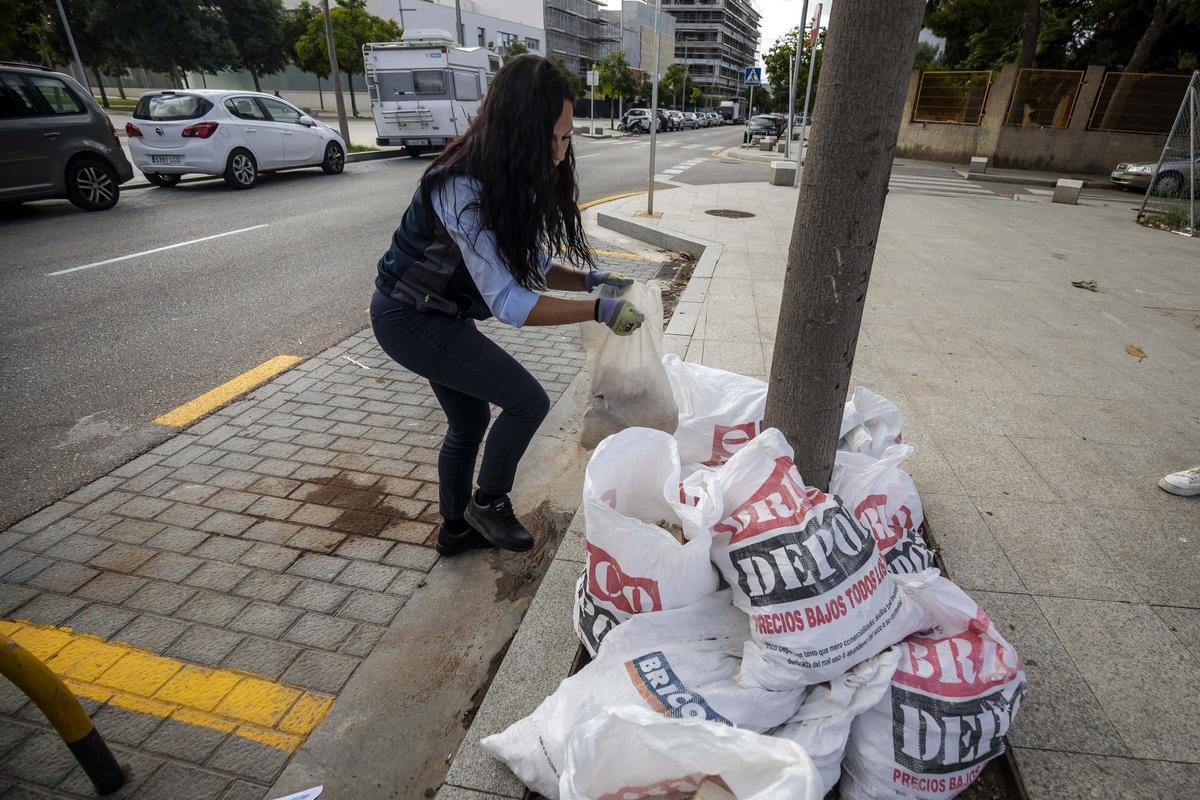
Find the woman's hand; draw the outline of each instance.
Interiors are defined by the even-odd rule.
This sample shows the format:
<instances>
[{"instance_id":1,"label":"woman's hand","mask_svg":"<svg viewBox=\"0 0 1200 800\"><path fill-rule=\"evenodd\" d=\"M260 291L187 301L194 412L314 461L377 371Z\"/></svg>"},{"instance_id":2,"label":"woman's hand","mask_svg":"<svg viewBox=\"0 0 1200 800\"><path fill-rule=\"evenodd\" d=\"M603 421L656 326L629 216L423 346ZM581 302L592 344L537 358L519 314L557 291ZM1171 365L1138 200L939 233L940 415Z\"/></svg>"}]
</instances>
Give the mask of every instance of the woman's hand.
<instances>
[{"instance_id":1,"label":"woman's hand","mask_svg":"<svg viewBox=\"0 0 1200 800\"><path fill-rule=\"evenodd\" d=\"M596 302L596 321L606 325L618 336L626 336L631 334L641 326L645 318L643 313L638 310L633 304L626 300L618 298L599 298Z\"/></svg>"},{"instance_id":2,"label":"woman's hand","mask_svg":"<svg viewBox=\"0 0 1200 800\"><path fill-rule=\"evenodd\" d=\"M619 272L591 271L584 276L584 291L590 292L598 286L603 285L612 286L622 288L627 288L633 285L634 279Z\"/></svg>"}]
</instances>

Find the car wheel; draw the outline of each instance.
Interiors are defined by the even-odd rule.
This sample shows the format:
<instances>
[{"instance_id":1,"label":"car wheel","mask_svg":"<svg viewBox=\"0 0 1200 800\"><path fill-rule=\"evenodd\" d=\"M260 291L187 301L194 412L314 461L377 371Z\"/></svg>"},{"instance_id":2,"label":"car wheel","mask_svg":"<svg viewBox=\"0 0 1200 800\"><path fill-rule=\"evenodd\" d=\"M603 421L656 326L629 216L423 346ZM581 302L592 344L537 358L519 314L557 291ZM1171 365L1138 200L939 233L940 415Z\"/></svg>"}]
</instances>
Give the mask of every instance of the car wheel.
<instances>
[{"instance_id":1,"label":"car wheel","mask_svg":"<svg viewBox=\"0 0 1200 800\"><path fill-rule=\"evenodd\" d=\"M73 161L67 166L66 183L68 198L76 207L86 211L97 211L110 209L117 203L120 191L116 175L107 163L97 158L83 157Z\"/></svg>"},{"instance_id":2,"label":"car wheel","mask_svg":"<svg viewBox=\"0 0 1200 800\"><path fill-rule=\"evenodd\" d=\"M404 148L407 154L411 158L418 158L426 152L425 148L418 146L413 146L405 145Z\"/></svg>"},{"instance_id":3,"label":"car wheel","mask_svg":"<svg viewBox=\"0 0 1200 800\"><path fill-rule=\"evenodd\" d=\"M1170 172L1165 172L1157 177L1154 181L1151 191L1154 196L1171 197L1180 197L1183 195L1184 183L1183 176L1177 172L1172 171Z\"/></svg>"},{"instance_id":4,"label":"car wheel","mask_svg":"<svg viewBox=\"0 0 1200 800\"><path fill-rule=\"evenodd\" d=\"M226 169L223 175L225 182L231 187L237 189L248 189L255 185L259 176L257 165L253 156L249 151L240 148L232 151L228 159Z\"/></svg>"},{"instance_id":5,"label":"car wheel","mask_svg":"<svg viewBox=\"0 0 1200 800\"><path fill-rule=\"evenodd\" d=\"M180 182L181 176L174 174L152 173L145 173L147 180L152 184L159 187L169 188L175 186Z\"/></svg>"},{"instance_id":6,"label":"car wheel","mask_svg":"<svg viewBox=\"0 0 1200 800\"><path fill-rule=\"evenodd\" d=\"M325 149L325 156L321 166L322 170L327 174L341 174L345 165L345 154L341 145L336 142L330 142Z\"/></svg>"}]
</instances>

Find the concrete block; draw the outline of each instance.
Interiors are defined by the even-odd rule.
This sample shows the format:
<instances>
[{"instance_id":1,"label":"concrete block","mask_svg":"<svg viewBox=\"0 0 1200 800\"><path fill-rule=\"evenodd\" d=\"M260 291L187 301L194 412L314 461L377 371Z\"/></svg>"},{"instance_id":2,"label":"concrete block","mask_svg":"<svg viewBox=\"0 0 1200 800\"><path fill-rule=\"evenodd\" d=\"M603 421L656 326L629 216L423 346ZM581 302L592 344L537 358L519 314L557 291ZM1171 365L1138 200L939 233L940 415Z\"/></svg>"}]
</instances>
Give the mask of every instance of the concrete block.
<instances>
[{"instance_id":1,"label":"concrete block","mask_svg":"<svg viewBox=\"0 0 1200 800\"><path fill-rule=\"evenodd\" d=\"M795 162L788 160L779 160L770 162L768 182L772 185L779 186L794 186L796 181L796 166Z\"/></svg>"},{"instance_id":2,"label":"concrete block","mask_svg":"<svg viewBox=\"0 0 1200 800\"><path fill-rule=\"evenodd\" d=\"M986 173L989 161L988 157L971 157L970 164L968 170L968 174L982 174Z\"/></svg>"},{"instance_id":3,"label":"concrete block","mask_svg":"<svg viewBox=\"0 0 1200 800\"><path fill-rule=\"evenodd\" d=\"M787 151L787 142L782 139L776 143L775 148L775 152L783 153Z\"/></svg>"},{"instance_id":4,"label":"concrete block","mask_svg":"<svg viewBox=\"0 0 1200 800\"><path fill-rule=\"evenodd\" d=\"M1064 178L1057 181L1052 199L1052 203L1060 203L1073 205L1077 203L1084 184L1083 180L1069 179Z\"/></svg>"},{"instance_id":5,"label":"concrete block","mask_svg":"<svg viewBox=\"0 0 1200 800\"><path fill-rule=\"evenodd\" d=\"M778 137L770 136L762 138L759 145L759 150L768 152L773 150L778 140Z\"/></svg>"}]
</instances>

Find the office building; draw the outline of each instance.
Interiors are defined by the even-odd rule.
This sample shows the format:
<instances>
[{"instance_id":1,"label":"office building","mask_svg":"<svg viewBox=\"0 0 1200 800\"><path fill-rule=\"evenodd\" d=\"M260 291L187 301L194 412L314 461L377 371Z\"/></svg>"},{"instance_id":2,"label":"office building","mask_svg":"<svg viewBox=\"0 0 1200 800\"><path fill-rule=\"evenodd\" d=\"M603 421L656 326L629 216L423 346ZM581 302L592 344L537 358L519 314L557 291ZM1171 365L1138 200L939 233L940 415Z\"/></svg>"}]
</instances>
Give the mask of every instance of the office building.
<instances>
[{"instance_id":1,"label":"office building","mask_svg":"<svg viewBox=\"0 0 1200 800\"><path fill-rule=\"evenodd\" d=\"M544 0L544 22L547 40L547 56L551 58L560 57L569 68L582 74L601 58L606 44L620 36L603 13L605 9L603 0Z\"/></svg>"},{"instance_id":2,"label":"office building","mask_svg":"<svg viewBox=\"0 0 1200 800\"><path fill-rule=\"evenodd\" d=\"M468 47L485 47L503 54L510 43L521 42L530 53L546 56L546 34L543 24L543 0L459 0L463 30L463 44ZM442 29L456 35L456 13L455 0L367 0L367 10L372 14L397 21L404 29Z\"/></svg>"},{"instance_id":3,"label":"office building","mask_svg":"<svg viewBox=\"0 0 1200 800\"><path fill-rule=\"evenodd\" d=\"M608 9L602 12L608 23L601 42L601 56L618 49L624 52L632 69L652 71L654 64L655 3L641 0L623 0L620 8ZM659 44L660 72L664 72L675 60L676 25L674 17L664 11L659 22Z\"/></svg>"},{"instance_id":4,"label":"office building","mask_svg":"<svg viewBox=\"0 0 1200 800\"><path fill-rule=\"evenodd\" d=\"M734 98L738 95L745 66L756 65L761 15L754 0L662 0L662 10L675 18L675 58L685 65L692 79L704 92L706 105L714 106L721 100Z\"/></svg>"}]
</instances>

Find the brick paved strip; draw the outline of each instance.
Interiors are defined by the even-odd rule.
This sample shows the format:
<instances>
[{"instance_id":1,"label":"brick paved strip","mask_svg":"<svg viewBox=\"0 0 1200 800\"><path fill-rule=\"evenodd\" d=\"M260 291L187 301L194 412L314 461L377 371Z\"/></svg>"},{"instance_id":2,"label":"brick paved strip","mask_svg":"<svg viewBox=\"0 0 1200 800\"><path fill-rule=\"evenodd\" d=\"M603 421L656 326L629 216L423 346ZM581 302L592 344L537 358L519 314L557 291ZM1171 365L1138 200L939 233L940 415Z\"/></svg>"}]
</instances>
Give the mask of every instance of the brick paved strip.
<instances>
[{"instance_id":1,"label":"brick paved strip","mask_svg":"<svg viewBox=\"0 0 1200 800\"><path fill-rule=\"evenodd\" d=\"M203 668L126 645L48 625L0 620L0 632L31 652L62 678L76 695L115 707L229 733L289 754L295 751L324 717L333 702L332 696L238 670ZM343 659L337 664L342 673L336 682L338 689L353 669L353 659ZM271 624L274 620L255 620L254 624Z\"/></svg>"}]
</instances>

